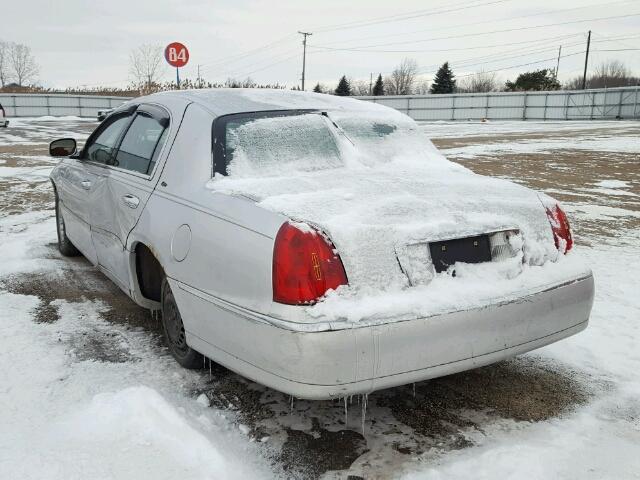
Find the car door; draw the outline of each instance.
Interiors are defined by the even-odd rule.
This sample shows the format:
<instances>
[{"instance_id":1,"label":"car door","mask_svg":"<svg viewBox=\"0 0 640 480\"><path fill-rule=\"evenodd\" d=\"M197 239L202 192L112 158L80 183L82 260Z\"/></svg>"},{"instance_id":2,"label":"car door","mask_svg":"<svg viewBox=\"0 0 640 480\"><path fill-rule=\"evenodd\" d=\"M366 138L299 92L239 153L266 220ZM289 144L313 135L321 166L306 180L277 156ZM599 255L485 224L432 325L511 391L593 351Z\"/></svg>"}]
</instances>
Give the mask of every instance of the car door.
<instances>
[{"instance_id":1,"label":"car door","mask_svg":"<svg viewBox=\"0 0 640 480\"><path fill-rule=\"evenodd\" d=\"M83 150L77 158L65 159L59 169L59 175L56 187L58 196L61 201L64 221L67 234L76 247L83 253L88 260L94 264L98 263L96 250L92 241L91 228L91 216L92 206L100 194L101 186L100 169L96 170L95 163L104 164L109 157L130 118L130 114L125 113L100 126L89 138Z\"/></svg>"},{"instance_id":2,"label":"car door","mask_svg":"<svg viewBox=\"0 0 640 480\"><path fill-rule=\"evenodd\" d=\"M152 180L156 163L164 146L165 140L169 130L169 114L160 107L149 105L139 105L132 119L103 171L104 192L100 201L95 203L92 212L92 238L96 249L99 265L123 290L128 291L130 287L128 257L126 249L127 237L136 224L155 185Z\"/></svg>"}]
</instances>

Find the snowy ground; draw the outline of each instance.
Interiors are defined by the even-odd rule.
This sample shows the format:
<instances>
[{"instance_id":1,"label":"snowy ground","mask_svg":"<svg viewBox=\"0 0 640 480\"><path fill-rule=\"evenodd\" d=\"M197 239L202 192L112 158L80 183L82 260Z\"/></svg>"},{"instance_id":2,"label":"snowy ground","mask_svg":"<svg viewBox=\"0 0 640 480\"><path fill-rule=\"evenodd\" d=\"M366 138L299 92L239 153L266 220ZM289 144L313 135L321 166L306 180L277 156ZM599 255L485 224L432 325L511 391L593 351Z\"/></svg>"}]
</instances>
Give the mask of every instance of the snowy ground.
<instances>
[{"instance_id":1,"label":"snowy ground","mask_svg":"<svg viewBox=\"0 0 640 480\"><path fill-rule=\"evenodd\" d=\"M598 286L590 328L575 337L511 361L457 375L370 394L363 433L362 412L355 397L346 414L341 403L296 401L246 380L214 364L194 373L179 368L163 348L157 321L133 303L83 259L65 260L56 252L51 189L46 177L54 162L46 154L46 142L64 135L84 139L96 123L69 118L62 120L13 118L10 129L0 129L0 241L4 254L0 264L0 434L0 478L318 478L345 478L350 474L367 478L640 478L640 297L640 256L640 124L631 122L513 122L424 124L422 128L449 157L478 172L504 177L543 190L563 201L572 219L580 253L592 264Z\"/></svg>"}]
</instances>

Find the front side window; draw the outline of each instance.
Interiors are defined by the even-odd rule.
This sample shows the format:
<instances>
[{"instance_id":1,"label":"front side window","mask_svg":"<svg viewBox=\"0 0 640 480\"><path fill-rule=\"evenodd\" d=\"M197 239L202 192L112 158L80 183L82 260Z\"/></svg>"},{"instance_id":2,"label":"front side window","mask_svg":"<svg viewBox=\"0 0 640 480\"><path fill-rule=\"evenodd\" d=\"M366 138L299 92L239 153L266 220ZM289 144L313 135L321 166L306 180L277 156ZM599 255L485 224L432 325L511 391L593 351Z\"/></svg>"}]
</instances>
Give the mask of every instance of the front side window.
<instances>
[{"instance_id":1,"label":"front side window","mask_svg":"<svg viewBox=\"0 0 640 480\"><path fill-rule=\"evenodd\" d=\"M148 175L152 172L168 131L158 120L144 113L138 113L128 129L124 137L112 164L117 167L128 170Z\"/></svg>"},{"instance_id":2,"label":"front side window","mask_svg":"<svg viewBox=\"0 0 640 480\"><path fill-rule=\"evenodd\" d=\"M85 157L87 160L105 164L109 163L113 155L118 140L123 130L126 126L130 119L130 115L124 115L114 120L96 137L94 141L85 148Z\"/></svg>"}]
</instances>

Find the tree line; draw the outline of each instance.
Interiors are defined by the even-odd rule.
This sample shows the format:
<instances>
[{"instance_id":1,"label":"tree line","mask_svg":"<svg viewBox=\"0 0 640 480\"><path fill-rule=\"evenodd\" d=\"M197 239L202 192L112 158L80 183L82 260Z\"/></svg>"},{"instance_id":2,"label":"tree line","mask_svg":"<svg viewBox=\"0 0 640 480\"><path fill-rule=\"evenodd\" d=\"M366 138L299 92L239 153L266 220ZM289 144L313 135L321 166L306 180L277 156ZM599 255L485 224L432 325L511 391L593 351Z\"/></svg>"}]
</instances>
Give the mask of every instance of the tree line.
<instances>
[{"instance_id":1,"label":"tree line","mask_svg":"<svg viewBox=\"0 0 640 480\"><path fill-rule=\"evenodd\" d=\"M555 69L547 68L521 73L514 79L502 83L495 72L487 72L481 71L471 75L464 75L460 80L456 78L448 62L444 63L438 70L431 84L419 76L417 62L411 59L404 59L386 78L379 73L374 84L372 81L366 83L361 80L350 80L345 74L340 78L335 89L328 89L318 82L312 91L319 93L327 93L343 96L391 95L473 93L482 93L504 91L532 91L573 90L582 89L583 77L579 76L562 83L558 80ZM634 85L640 85L640 77L632 75L631 71L621 62L616 60L609 60L597 65L586 81L586 88L610 88Z\"/></svg>"},{"instance_id":2,"label":"tree line","mask_svg":"<svg viewBox=\"0 0 640 480\"><path fill-rule=\"evenodd\" d=\"M318 82L313 88L314 92L345 96L433 94L462 93L481 93L503 91L546 91L564 89L571 90L582 89L582 76L572 78L561 84L554 69L544 68L519 74L514 80L500 81L496 73L480 71L457 79L448 61L441 65L430 83L420 74L417 62L410 58L405 58L387 75L378 74L374 81L373 74L369 81L351 79L343 74L335 88L327 88ZM49 89L35 85L40 70L29 47L19 43L0 41L0 91L13 92L99 94L130 96L142 95L165 90L203 88L268 88L285 89L286 85L278 83L257 83L249 77L243 80L229 78L222 82L211 82L199 77L195 79L186 78L180 82L180 86L174 81L162 81L167 69L163 57L163 48L159 45L141 45L129 53L129 85L124 88L93 87L58 89ZM640 77L632 75L631 71L620 61L610 59L596 66L586 80L586 88L609 88L632 85L640 85ZM294 86L293 90L299 90L299 86Z\"/></svg>"}]
</instances>

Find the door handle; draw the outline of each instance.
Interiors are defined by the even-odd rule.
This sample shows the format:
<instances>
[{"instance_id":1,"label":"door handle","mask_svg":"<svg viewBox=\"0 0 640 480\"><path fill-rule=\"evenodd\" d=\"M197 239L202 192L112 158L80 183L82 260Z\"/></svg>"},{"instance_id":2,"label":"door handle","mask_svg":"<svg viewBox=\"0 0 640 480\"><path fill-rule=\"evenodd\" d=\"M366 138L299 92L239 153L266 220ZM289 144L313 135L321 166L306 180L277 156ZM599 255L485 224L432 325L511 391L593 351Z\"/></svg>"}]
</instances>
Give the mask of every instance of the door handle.
<instances>
[{"instance_id":1,"label":"door handle","mask_svg":"<svg viewBox=\"0 0 640 480\"><path fill-rule=\"evenodd\" d=\"M86 180L85 180L81 182L81 184L82 188L86 190L90 190L92 184L90 181Z\"/></svg>"},{"instance_id":2,"label":"door handle","mask_svg":"<svg viewBox=\"0 0 640 480\"><path fill-rule=\"evenodd\" d=\"M133 209L137 208L140 202L139 198L135 196L130 194L127 194L122 197L124 204Z\"/></svg>"}]
</instances>

